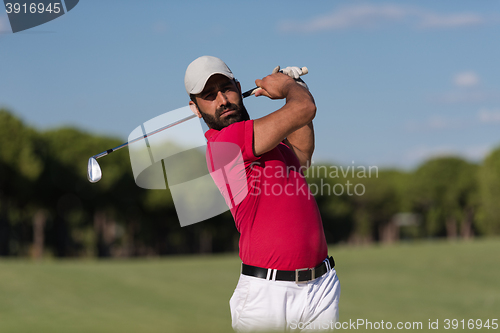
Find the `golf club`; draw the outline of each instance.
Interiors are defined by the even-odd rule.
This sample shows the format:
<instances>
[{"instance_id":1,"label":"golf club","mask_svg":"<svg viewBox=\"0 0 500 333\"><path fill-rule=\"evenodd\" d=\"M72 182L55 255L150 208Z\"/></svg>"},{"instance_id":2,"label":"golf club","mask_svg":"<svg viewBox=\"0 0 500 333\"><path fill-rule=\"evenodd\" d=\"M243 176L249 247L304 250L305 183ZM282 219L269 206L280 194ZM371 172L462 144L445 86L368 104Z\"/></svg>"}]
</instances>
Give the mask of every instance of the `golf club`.
<instances>
[{"instance_id":1,"label":"golf club","mask_svg":"<svg viewBox=\"0 0 500 333\"><path fill-rule=\"evenodd\" d=\"M87 179L92 183L97 183L102 177L102 172L97 160L98 159L127 146L133 143L146 138L152 135L167 129L191 119L197 116L194 114L187 117L181 119L144 135L115 147L102 152L89 158L88 163ZM253 95L259 87L256 87L252 89L247 91L242 94L243 98ZM302 75L308 74L308 70L306 67L301 67Z\"/></svg>"},{"instance_id":2,"label":"golf club","mask_svg":"<svg viewBox=\"0 0 500 333\"><path fill-rule=\"evenodd\" d=\"M255 93L259 88L260 87L256 87L247 91L242 94L243 98L245 98L255 94ZM302 73L301 76L304 75L308 74L308 71L307 67L302 67L301 69ZM299 78L300 79L295 79L298 81L304 82ZM280 72L282 72L281 69Z\"/></svg>"},{"instance_id":3,"label":"golf club","mask_svg":"<svg viewBox=\"0 0 500 333\"><path fill-rule=\"evenodd\" d=\"M127 146L133 143L146 138L152 135L179 124L196 117L196 115L194 114L187 117L181 119L142 136L132 140L124 143L116 147L112 148L93 156L89 158L88 165L88 171L87 175L88 179L91 183L95 183L99 181L102 177L102 172L100 167L97 161L97 159L105 156L111 153Z\"/></svg>"}]
</instances>

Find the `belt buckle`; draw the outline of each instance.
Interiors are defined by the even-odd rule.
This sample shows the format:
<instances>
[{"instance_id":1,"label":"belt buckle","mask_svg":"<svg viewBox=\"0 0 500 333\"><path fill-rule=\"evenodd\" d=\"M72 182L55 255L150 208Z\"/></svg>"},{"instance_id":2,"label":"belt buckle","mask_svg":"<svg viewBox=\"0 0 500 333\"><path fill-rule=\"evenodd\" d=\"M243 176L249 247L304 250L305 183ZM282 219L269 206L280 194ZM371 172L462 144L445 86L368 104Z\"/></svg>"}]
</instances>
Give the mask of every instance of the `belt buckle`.
<instances>
[{"instance_id":1,"label":"belt buckle","mask_svg":"<svg viewBox=\"0 0 500 333\"><path fill-rule=\"evenodd\" d=\"M296 269L295 272L295 283L299 284L302 283L307 283L307 282L315 279L315 268L303 268L299 269ZM298 280L299 276L299 272L302 271L308 271L306 270L311 270L311 280L300 281Z\"/></svg>"}]
</instances>

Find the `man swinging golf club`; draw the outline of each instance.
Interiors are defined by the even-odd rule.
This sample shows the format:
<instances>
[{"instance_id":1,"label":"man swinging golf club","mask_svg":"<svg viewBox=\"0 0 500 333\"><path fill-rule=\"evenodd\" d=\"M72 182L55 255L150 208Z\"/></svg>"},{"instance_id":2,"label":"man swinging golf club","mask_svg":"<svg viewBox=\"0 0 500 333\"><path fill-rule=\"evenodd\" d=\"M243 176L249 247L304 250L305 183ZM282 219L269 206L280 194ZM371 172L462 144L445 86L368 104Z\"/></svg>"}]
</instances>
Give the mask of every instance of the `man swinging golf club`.
<instances>
[{"instance_id":1,"label":"man swinging golf club","mask_svg":"<svg viewBox=\"0 0 500 333\"><path fill-rule=\"evenodd\" d=\"M229 205L240 235L239 252L242 262L241 275L230 302L232 325L236 331L275 330L321 330L332 329L338 318L338 307L340 288L332 257L327 257L327 247L320 215L315 199L310 192L302 170L309 166L314 148L314 131L312 122L316 113L315 101L300 77L302 73L299 67L288 67L279 72L278 66L271 75L255 81L258 88L254 96L265 96L272 99L286 99L283 107L259 119L251 120L243 102L240 84L225 63L216 57L203 56L193 61L187 68L185 76L185 87L191 99L189 103L192 110L198 117L203 118L209 128L205 135L207 139L207 160L209 168L213 171L217 143L231 144L238 148L241 158L229 158L224 170L230 170L227 177L219 177L214 180L227 202L236 204ZM229 184L234 179L245 179L245 198L235 199L242 190ZM231 172L237 163L243 164L242 172Z\"/></svg>"}]
</instances>

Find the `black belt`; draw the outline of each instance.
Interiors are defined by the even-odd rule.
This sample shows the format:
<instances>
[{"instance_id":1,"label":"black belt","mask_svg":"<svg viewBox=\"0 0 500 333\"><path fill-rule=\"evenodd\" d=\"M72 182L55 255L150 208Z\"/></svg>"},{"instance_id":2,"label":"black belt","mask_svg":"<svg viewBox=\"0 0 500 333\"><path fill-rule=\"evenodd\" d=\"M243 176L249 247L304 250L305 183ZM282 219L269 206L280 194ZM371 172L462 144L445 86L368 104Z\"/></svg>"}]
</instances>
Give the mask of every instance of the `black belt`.
<instances>
[{"instance_id":1,"label":"black belt","mask_svg":"<svg viewBox=\"0 0 500 333\"><path fill-rule=\"evenodd\" d=\"M242 267L241 274L266 279L271 280L282 281L286 281L305 282L313 280L323 275L330 270L334 268L335 264L333 257L329 257L328 259L324 261L319 265L313 268L307 268L297 269L292 271L268 269L254 266L247 265L242 263Z\"/></svg>"}]
</instances>

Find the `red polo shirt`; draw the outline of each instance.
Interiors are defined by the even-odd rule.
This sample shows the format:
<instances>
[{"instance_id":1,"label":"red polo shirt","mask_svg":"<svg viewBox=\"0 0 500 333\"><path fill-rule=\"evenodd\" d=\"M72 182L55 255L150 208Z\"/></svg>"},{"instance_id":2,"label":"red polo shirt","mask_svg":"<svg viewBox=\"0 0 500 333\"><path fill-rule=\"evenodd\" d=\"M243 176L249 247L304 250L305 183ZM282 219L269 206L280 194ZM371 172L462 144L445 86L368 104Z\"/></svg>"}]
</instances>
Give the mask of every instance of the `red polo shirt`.
<instances>
[{"instance_id":1,"label":"red polo shirt","mask_svg":"<svg viewBox=\"0 0 500 333\"><path fill-rule=\"evenodd\" d=\"M225 160L226 176L213 178L229 205L240 235L239 247L241 260L246 264L260 267L284 270L315 267L327 257L327 247L320 215L316 202L310 191L301 169L299 161L291 149L282 143L270 151L260 156L255 156L253 152L253 119L233 124L219 131L211 129L205 133L207 140L207 160L209 171L214 172L214 159L225 146L217 143L227 143L234 144L241 154ZM240 187L230 185L239 183Z\"/></svg>"}]
</instances>

